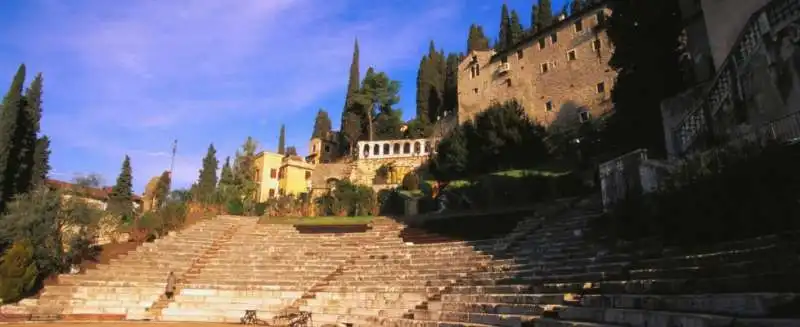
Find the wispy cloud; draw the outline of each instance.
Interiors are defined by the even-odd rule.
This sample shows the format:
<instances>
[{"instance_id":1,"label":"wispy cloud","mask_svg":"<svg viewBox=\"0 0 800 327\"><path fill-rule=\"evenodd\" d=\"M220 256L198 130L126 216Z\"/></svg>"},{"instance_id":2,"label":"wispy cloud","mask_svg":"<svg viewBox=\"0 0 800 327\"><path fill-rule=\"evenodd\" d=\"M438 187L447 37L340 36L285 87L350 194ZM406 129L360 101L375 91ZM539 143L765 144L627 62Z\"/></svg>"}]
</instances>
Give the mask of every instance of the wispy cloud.
<instances>
[{"instance_id":1,"label":"wispy cloud","mask_svg":"<svg viewBox=\"0 0 800 327\"><path fill-rule=\"evenodd\" d=\"M185 186L195 179L202 155L208 142L231 143L230 138L241 140L242 126L252 129L281 119L299 110L316 110L321 99L342 88L345 83L354 38L359 37L363 64L386 70L418 62L419 47L424 47L432 30L446 26L449 19L456 16L462 4L459 0L386 2L347 0L322 1L314 0L179 0L173 1L145 0L120 3L97 0L70 1L36 0L38 23L15 27L16 38L11 41L21 52L37 60L35 69L45 71L46 95L45 132L67 146L95 149L107 155L115 167L124 153L132 156L139 186L169 166L168 149L153 144L168 144L174 138L181 138L185 150L176 159L176 183ZM55 157L70 155L54 148Z\"/></svg>"}]
</instances>

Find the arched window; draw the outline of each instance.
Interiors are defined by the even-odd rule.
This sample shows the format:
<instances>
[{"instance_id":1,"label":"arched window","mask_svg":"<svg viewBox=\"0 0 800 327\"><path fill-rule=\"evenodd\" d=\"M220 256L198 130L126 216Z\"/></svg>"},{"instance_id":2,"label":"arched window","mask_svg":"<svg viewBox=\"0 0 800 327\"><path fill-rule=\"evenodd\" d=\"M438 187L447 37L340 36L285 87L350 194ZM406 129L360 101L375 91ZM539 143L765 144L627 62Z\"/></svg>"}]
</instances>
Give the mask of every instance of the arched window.
<instances>
[{"instance_id":1,"label":"arched window","mask_svg":"<svg viewBox=\"0 0 800 327\"><path fill-rule=\"evenodd\" d=\"M411 151L411 144L407 142L405 143L404 144L403 153L405 154L409 154Z\"/></svg>"},{"instance_id":2,"label":"arched window","mask_svg":"<svg viewBox=\"0 0 800 327\"><path fill-rule=\"evenodd\" d=\"M373 145L373 154L375 155L379 155L380 153L380 146L378 144L374 144L376 145Z\"/></svg>"},{"instance_id":3,"label":"arched window","mask_svg":"<svg viewBox=\"0 0 800 327\"><path fill-rule=\"evenodd\" d=\"M391 154L400 154L401 152L401 145L399 143L395 143L393 146L393 153Z\"/></svg>"},{"instance_id":4,"label":"arched window","mask_svg":"<svg viewBox=\"0 0 800 327\"><path fill-rule=\"evenodd\" d=\"M425 144L425 148L424 148L425 153L427 153L431 152L431 145L430 141L426 141Z\"/></svg>"},{"instance_id":5,"label":"arched window","mask_svg":"<svg viewBox=\"0 0 800 327\"><path fill-rule=\"evenodd\" d=\"M368 144L365 144L363 149L363 153L365 154L369 154L370 148Z\"/></svg>"},{"instance_id":6,"label":"arched window","mask_svg":"<svg viewBox=\"0 0 800 327\"><path fill-rule=\"evenodd\" d=\"M415 142L414 145L414 153L416 154L420 153L421 149L421 146L420 142Z\"/></svg>"},{"instance_id":7,"label":"arched window","mask_svg":"<svg viewBox=\"0 0 800 327\"><path fill-rule=\"evenodd\" d=\"M390 153L391 147L390 149L390 144L386 143L384 144L383 145L383 154L385 155L389 155Z\"/></svg>"}]
</instances>

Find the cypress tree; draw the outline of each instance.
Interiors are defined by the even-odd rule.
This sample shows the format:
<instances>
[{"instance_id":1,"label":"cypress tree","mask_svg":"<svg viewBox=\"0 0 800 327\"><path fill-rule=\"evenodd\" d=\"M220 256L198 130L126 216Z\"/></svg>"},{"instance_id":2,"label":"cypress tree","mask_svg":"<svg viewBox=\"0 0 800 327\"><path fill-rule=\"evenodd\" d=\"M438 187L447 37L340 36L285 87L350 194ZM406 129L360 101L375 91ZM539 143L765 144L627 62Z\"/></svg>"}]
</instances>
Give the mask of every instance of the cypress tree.
<instances>
[{"instance_id":1,"label":"cypress tree","mask_svg":"<svg viewBox=\"0 0 800 327\"><path fill-rule=\"evenodd\" d=\"M312 134L312 138L323 138L327 137L330 133L332 129L332 123L329 117L328 112L323 109L319 109L319 110L316 116L313 130Z\"/></svg>"},{"instance_id":2,"label":"cypress tree","mask_svg":"<svg viewBox=\"0 0 800 327\"><path fill-rule=\"evenodd\" d=\"M350 128L345 124L348 124L347 113L352 112L353 98L360 88L359 49L358 40L356 39L354 43L354 49L349 74L346 97L343 110L342 111L340 129L343 130ZM345 133L340 133L341 138L340 143L343 147L351 143L344 139ZM345 153L345 148L341 149L341 153Z\"/></svg>"},{"instance_id":3,"label":"cypress tree","mask_svg":"<svg viewBox=\"0 0 800 327\"><path fill-rule=\"evenodd\" d=\"M484 34L482 26L473 23L470 27L467 44L467 53L468 53L474 50L488 50L490 47L488 38Z\"/></svg>"},{"instance_id":4,"label":"cypress tree","mask_svg":"<svg viewBox=\"0 0 800 327\"><path fill-rule=\"evenodd\" d=\"M217 173L219 162L216 156L216 150L213 143L209 145L206 156L204 157L202 167L199 172L199 178L195 188L195 195L198 201L209 202L216 189L217 181Z\"/></svg>"},{"instance_id":5,"label":"cypress tree","mask_svg":"<svg viewBox=\"0 0 800 327\"><path fill-rule=\"evenodd\" d=\"M509 24L510 24L508 29L509 33L508 37L509 37L508 45L513 46L522 39L524 28L521 23L518 13L514 10L511 11L511 16Z\"/></svg>"},{"instance_id":6,"label":"cypress tree","mask_svg":"<svg viewBox=\"0 0 800 327\"><path fill-rule=\"evenodd\" d=\"M234 176L230 161L230 157L226 157L226 158L221 170L219 182L219 187L221 188L224 186L230 186L234 184Z\"/></svg>"},{"instance_id":7,"label":"cypress tree","mask_svg":"<svg viewBox=\"0 0 800 327\"><path fill-rule=\"evenodd\" d=\"M43 79L41 74L37 74L26 91L24 98L23 110L20 110L18 117L16 139L14 150L18 165L15 178L14 194L19 194L29 192L32 186L31 182L34 166L34 154L36 150L37 137L40 129Z\"/></svg>"},{"instance_id":8,"label":"cypress tree","mask_svg":"<svg viewBox=\"0 0 800 327\"><path fill-rule=\"evenodd\" d=\"M507 49L510 45L510 20L508 8L506 4L504 3L501 10L501 18L500 23L499 34L496 46L497 50L502 50Z\"/></svg>"},{"instance_id":9,"label":"cypress tree","mask_svg":"<svg viewBox=\"0 0 800 327\"><path fill-rule=\"evenodd\" d=\"M534 33L541 29L541 27L538 20L539 12L539 8L538 6L535 2L532 6L531 13L531 31Z\"/></svg>"},{"instance_id":10,"label":"cypress tree","mask_svg":"<svg viewBox=\"0 0 800 327\"><path fill-rule=\"evenodd\" d=\"M427 122L428 116L428 96L427 83L425 79L427 75L428 66L428 61L429 61L427 56L423 56L420 62L417 74L416 87L416 118L423 122Z\"/></svg>"},{"instance_id":11,"label":"cypress tree","mask_svg":"<svg viewBox=\"0 0 800 327\"><path fill-rule=\"evenodd\" d=\"M283 123L281 126L279 137L278 145L278 149L277 150L279 154L285 154L285 126Z\"/></svg>"},{"instance_id":12,"label":"cypress tree","mask_svg":"<svg viewBox=\"0 0 800 327\"><path fill-rule=\"evenodd\" d=\"M450 113L455 112L458 106L458 83L457 79L458 73L458 66L461 60L461 56L455 53L449 53L446 60L446 69L444 91L444 97L443 112L448 112Z\"/></svg>"},{"instance_id":13,"label":"cypress tree","mask_svg":"<svg viewBox=\"0 0 800 327\"><path fill-rule=\"evenodd\" d=\"M25 64L21 64L18 69L13 79L10 87L2 102L2 113L0 113L0 211L4 210L8 202L13 198L15 191L15 184L17 173L17 159L15 151L14 153L19 119L25 101L22 94L26 70Z\"/></svg>"},{"instance_id":14,"label":"cypress tree","mask_svg":"<svg viewBox=\"0 0 800 327\"><path fill-rule=\"evenodd\" d=\"M122 217L125 221L129 221L132 217L133 213L133 197L132 170L129 156L126 155L122 164L121 171L116 180L116 184L113 186L109 195L108 206L108 210L113 213Z\"/></svg>"},{"instance_id":15,"label":"cypress tree","mask_svg":"<svg viewBox=\"0 0 800 327\"><path fill-rule=\"evenodd\" d=\"M583 0L571 0L569 4L570 8L570 13L574 15L584 9L586 5Z\"/></svg>"},{"instance_id":16,"label":"cypress tree","mask_svg":"<svg viewBox=\"0 0 800 327\"><path fill-rule=\"evenodd\" d=\"M171 187L171 173L168 171L164 171L159 178L155 189L154 206L162 207L165 203Z\"/></svg>"},{"instance_id":17,"label":"cypress tree","mask_svg":"<svg viewBox=\"0 0 800 327\"><path fill-rule=\"evenodd\" d=\"M50 169L49 161L50 151L49 147L50 141L47 136L43 136L37 139L33 159L33 165L31 177L31 184L32 188L42 185L45 180Z\"/></svg>"},{"instance_id":18,"label":"cypress tree","mask_svg":"<svg viewBox=\"0 0 800 327\"><path fill-rule=\"evenodd\" d=\"M551 0L539 0L537 16L536 21L539 25L540 29L549 27L553 22L553 11L552 7Z\"/></svg>"}]
</instances>

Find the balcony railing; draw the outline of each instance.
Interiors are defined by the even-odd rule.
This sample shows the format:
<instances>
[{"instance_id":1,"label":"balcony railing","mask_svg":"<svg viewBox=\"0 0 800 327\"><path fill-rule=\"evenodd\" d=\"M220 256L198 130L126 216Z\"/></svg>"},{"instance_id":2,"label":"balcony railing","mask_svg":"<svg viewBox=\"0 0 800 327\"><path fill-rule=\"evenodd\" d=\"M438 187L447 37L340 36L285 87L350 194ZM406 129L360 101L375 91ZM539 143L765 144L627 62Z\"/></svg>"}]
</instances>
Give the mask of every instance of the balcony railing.
<instances>
[{"instance_id":1,"label":"balcony railing","mask_svg":"<svg viewBox=\"0 0 800 327\"><path fill-rule=\"evenodd\" d=\"M678 152L682 154L698 149L701 138L707 137L714 134L713 119L721 109L737 100L741 86L739 77L748 72L748 66L753 55L764 46L763 36L768 33L780 30L800 18L800 0L773 0L752 15L743 29L732 49L714 77L699 103L694 106L672 132Z\"/></svg>"}]
</instances>

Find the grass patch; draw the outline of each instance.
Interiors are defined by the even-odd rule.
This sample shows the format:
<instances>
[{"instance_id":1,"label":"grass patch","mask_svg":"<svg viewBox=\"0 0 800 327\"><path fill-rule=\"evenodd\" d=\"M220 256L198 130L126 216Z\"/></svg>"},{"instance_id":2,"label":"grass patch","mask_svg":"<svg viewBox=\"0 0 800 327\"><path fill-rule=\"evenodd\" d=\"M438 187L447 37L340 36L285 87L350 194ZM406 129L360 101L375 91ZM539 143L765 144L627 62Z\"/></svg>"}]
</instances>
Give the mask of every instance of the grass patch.
<instances>
[{"instance_id":1,"label":"grass patch","mask_svg":"<svg viewBox=\"0 0 800 327\"><path fill-rule=\"evenodd\" d=\"M260 217L258 223L261 224L279 224L305 226L320 226L343 225L358 225L369 224L374 217L370 216L342 217L333 217L324 216L320 217Z\"/></svg>"}]
</instances>

